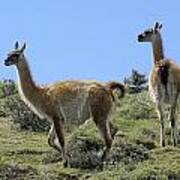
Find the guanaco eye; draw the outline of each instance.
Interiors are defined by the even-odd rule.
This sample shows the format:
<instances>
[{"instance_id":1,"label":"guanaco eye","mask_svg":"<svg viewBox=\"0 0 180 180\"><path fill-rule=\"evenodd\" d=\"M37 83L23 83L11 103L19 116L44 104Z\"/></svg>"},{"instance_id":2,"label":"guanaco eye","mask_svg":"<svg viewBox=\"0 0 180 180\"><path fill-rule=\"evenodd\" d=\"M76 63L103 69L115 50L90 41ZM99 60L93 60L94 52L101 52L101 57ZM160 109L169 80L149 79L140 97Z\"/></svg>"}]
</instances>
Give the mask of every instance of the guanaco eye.
<instances>
[{"instance_id":1,"label":"guanaco eye","mask_svg":"<svg viewBox=\"0 0 180 180\"><path fill-rule=\"evenodd\" d=\"M12 53L11 58L18 58L19 56L19 54L13 54Z\"/></svg>"}]
</instances>

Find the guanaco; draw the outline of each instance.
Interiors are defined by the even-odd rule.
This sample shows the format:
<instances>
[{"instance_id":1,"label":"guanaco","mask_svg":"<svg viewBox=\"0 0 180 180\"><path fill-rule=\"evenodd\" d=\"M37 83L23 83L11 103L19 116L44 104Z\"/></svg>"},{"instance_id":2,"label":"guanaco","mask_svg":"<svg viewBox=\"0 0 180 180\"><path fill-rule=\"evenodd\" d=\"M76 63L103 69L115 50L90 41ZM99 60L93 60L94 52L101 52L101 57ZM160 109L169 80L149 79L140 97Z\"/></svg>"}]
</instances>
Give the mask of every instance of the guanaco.
<instances>
[{"instance_id":1,"label":"guanaco","mask_svg":"<svg viewBox=\"0 0 180 180\"><path fill-rule=\"evenodd\" d=\"M160 31L163 25L157 22L156 22L154 27L146 30L142 33L138 35L138 41L141 42L149 42L152 44L153 54L153 67L149 77L149 88L150 94L156 104L156 108L160 123L160 144L161 146L165 146L165 138L164 115L164 104L166 104L170 105L169 120L170 118L171 126L171 137L173 145L176 146L177 144L177 128L176 117L175 117L177 101L179 95L180 89L180 67L174 63L171 59L167 58L164 56L164 52L162 38Z\"/></svg>"},{"instance_id":2,"label":"guanaco","mask_svg":"<svg viewBox=\"0 0 180 180\"><path fill-rule=\"evenodd\" d=\"M33 79L31 73L27 60L24 53L26 46L25 42L21 49L16 41L14 50L9 53L5 62L5 66L15 65L17 69L18 81L18 87L20 95L23 100L30 108L34 112L41 118L46 118L52 123L51 128L48 135L48 144L55 149L62 153L64 161L64 165L68 165L68 160L65 149L64 127L65 123L79 120L78 121L82 123L87 119L92 118L99 130L102 136L105 143L106 147L103 152L102 159L106 159L106 157L111 148L112 143L113 139L113 133L111 119L111 114L114 103L115 98L114 94L114 90L120 92L120 96L123 97L125 92L125 89L123 84L115 82L104 83L100 83L95 81L62 81L43 87L36 84Z\"/></svg>"}]
</instances>

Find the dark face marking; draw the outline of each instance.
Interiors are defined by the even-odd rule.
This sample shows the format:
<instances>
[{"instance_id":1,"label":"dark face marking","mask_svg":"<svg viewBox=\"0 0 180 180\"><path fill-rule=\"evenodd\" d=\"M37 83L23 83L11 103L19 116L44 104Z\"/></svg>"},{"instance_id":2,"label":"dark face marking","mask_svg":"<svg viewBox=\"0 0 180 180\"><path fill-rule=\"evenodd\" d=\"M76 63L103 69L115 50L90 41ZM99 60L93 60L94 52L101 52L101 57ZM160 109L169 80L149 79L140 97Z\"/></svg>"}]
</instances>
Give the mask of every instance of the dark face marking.
<instances>
[{"instance_id":1,"label":"dark face marking","mask_svg":"<svg viewBox=\"0 0 180 180\"><path fill-rule=\"evenodd\" d=\"M154 32L153 29L148 29L146 30L142 33L138 35L138 42L143 42L147 37L151 37L151 36L153 33Z\"/></svg>"},{"instance_id":2,"label":"dark face marking","mask_svg":"<svg viewBox=\"0 0 180 180\"><path fill-rule=\"evenodd\" d=\"M7 59L4 60L4 64L7 66L9 66L17 63L19 58L20 54L19 52L15 52L13 53L8 55Z\"/></svg>"}]
</instances>

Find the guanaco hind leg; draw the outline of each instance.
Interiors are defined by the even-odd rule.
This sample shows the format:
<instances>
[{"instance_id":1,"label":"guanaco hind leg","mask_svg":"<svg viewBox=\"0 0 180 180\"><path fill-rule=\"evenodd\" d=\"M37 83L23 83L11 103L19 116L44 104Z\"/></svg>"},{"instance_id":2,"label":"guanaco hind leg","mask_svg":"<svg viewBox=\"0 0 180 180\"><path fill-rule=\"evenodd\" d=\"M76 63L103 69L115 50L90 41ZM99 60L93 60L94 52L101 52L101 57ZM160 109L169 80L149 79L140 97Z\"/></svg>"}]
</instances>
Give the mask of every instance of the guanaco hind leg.
<instances>
[{"instance_id":1,"label":"guanaco hind leg","mask_svg":"<svg viewBox=\"0 0 180 180\"><path fill-rule=\"evenodd\" d=\"M98 91L97 90L95 95L92 93L90 97L91 97L90 102L91 112L93 119L101 134L106 146L102 157L102 160L105 161L110 150L112 145L112 138L110 126L110 118L112 107L112 100L111 98L104 89L102 89ZM102 105L103 103L103 107Z\"/></svg>"}]
</instances>

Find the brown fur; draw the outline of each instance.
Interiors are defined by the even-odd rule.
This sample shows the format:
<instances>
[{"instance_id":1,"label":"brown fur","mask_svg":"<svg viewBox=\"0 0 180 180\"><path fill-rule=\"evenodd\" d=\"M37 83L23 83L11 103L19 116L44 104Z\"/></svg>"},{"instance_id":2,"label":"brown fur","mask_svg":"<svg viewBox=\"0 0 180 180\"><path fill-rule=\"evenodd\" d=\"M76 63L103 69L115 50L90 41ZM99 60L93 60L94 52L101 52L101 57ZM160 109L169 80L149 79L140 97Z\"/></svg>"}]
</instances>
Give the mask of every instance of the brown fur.
<instances>
[{"instance_id":1,"label":"brown fur","mask_svg":"<svg viewBox=\"0 0 180 180\"><path fill-rule=\"evenodd\" d=\"M49 119L52 123L52 125L48 137L48 144L59 151L62 151L65 160L67 160L65 149L64 124L68 122L77 122L77 124L81 124L91 117L97 126L101 133L103 138L106 145L106 149L104 152L103 158L105 158L111 147L112 143L112 139L114 134L111 128L112 127L111 120L111 113L114 105L113 100L113 90L118 89L124 97L124 87L122 84L114 82L106 83L100 83L93 81L66 81L58 82L48 86L41 87L35 84L32 78L27 61L24 55L22 50L17 50L20 54L14 59L13 53L18 53L15 51L12 52L5 61L5 64L8 65L15 64L17 68L18 72L19 82L19 91L22 98L29 107L40 117Z\"/></svg>"}]
</instances>

